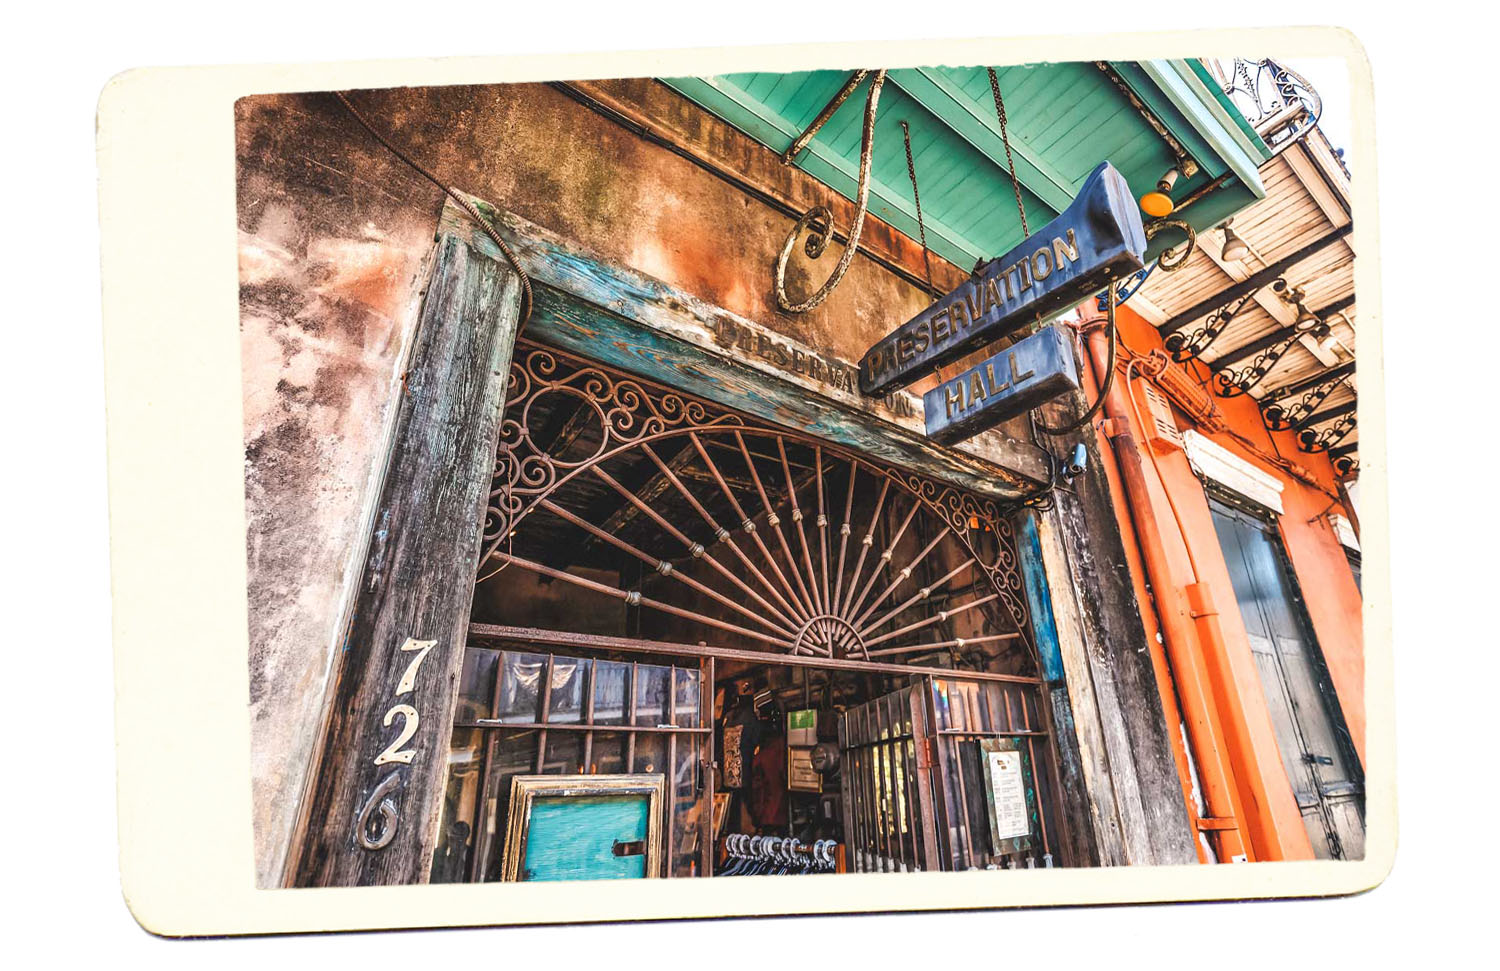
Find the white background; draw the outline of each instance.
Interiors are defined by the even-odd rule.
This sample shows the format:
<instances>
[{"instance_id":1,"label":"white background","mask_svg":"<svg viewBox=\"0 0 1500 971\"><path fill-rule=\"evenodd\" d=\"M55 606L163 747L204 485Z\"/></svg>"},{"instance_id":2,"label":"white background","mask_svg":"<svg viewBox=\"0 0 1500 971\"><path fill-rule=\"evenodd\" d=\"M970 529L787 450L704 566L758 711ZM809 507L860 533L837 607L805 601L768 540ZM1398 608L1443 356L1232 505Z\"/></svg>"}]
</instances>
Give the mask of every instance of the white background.
<instances>
[{"instance_id":1,"label":"white background","mask_svg":"<svg viewBox=\"0 0 1500 971\"><path fill-rule=\"evenodd\" d=\"M1082 2L1020 5L928 0L895 8L845 3L677 4L678 10L578 3L404 4L372 0L344 10L265 0L249 5L134 3L89 10L30 3L7 14L3 124L5 340L1 608L5 622L1 855L8 900L0 910L8 966L294 967L545 966L763 967L866 960L881 968L1156 966L1208 968L1266 965L1362 968L1416 960L1430 967L1493 961L1495 821L1493 718L1496 709L1494 418L1497 345L1489 299L1496 271L1490 28L1470 20L1479 5L1415 4L1387 14L1311 0L1285 7L1288 21L1256 20L1244 5ZM1341 900L962 914L349 935L196 942L161 941L139 929L122 903L115 860L109 590L93 137L94 100L110 75L135 66L632 49L744 44L1285 25L1292 22L1349 26L1368 49L1375 79L1389 421L1401 842L1393 876L1374 892ZM1366 159L1351 159L1357 178L1369 176Z\"/></svg>"}]
</instances>

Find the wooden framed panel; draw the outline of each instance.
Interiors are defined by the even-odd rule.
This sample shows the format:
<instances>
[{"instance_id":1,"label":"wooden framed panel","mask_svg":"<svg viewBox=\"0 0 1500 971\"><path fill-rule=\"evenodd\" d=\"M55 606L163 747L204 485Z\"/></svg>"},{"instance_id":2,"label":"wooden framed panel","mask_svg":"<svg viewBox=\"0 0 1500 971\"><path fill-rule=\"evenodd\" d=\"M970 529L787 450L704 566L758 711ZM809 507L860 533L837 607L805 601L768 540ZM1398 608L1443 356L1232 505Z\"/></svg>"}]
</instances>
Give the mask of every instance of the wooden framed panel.
<instances>
[{"instance_id":1,"label":"wooden framed panel","mask_svg":"<svg viewBox=\"0 0 1500 971\"><path fill-rule=\"evenodd\" d=\"M1021 740L1013 738L981 739L978 746L981 753L985 786L985 798L991 826L991 850L996 855L1025 852L1033 847L1033 834L1038 830L1040 819L1037 803L1035 778L1029 752Z\"/></svg>"},{"instance_id":2,"label":"wooden framed panel","mask_svg":"<svg viewBox=\"0 0 1500 971\"><path fill-rule=\"evenodd\" d=\"M655 878L663 875L663 808L667 794L666 775L654 773L604 776L519 776L512 778L502 876L506 882L569 879ZM535 840L543 831L543 816L547 835L559 837L544 844Z\"/></svg>"}]
</instances>

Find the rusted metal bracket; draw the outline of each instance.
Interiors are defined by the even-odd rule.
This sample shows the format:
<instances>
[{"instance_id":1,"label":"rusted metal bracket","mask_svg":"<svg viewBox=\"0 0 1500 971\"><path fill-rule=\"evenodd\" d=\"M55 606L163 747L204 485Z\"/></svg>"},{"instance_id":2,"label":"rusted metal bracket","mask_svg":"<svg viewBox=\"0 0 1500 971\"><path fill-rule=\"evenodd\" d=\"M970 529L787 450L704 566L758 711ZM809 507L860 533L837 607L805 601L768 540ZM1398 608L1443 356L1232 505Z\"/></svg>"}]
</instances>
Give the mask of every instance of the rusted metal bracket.
<instances>
[{"instance_id":1,"label":"rusted metal bracket","mask_svg":"<svg viewBox=\"0 0 1500 971\"><path fill-rule=\"evenodd\" d=\"M791 164L800 153L804 150L811 140L848 98L869 73L866 68L853 72L846 82L809 125L793 142L781 157L782 164Z\"/></svg>"},{"instance_id":2,"label":"rusted metal bracket","mask_svg":"<svg viewBox=\"0 0 1500 971\"><path fill-rule=\"evenodd\" d=\"M1204 583L1194 583L1183 587L1186 597L1190 616L1197 618L1217 616L1219 612L1214 602L1211 590Z\"/></svg>"},{"instance_id":3,"label":"rusted metal bracket","mask_svg":"<svg viewBox=\"0 0 1500 971\"><path fill-rule=\"evenodd\" d=\"M1202 817L1197 820L1197 827L1199 831L1223 831L1236 830L1240 827L1235 817Z\"/></svg>"}]
</instances>

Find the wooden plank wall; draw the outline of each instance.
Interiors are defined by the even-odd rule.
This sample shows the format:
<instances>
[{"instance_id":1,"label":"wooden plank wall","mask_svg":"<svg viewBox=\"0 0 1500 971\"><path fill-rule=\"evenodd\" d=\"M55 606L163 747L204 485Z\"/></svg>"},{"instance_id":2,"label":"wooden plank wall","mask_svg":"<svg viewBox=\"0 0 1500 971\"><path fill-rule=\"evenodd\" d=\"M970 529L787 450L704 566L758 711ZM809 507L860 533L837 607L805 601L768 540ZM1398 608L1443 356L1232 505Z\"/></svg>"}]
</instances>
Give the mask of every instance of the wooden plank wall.
<instances>
[{"instance_id":1,"label":"wooden plank wall","mask_svg":"<svg viewBox=\"0 0 1500 971\"><path fill-rule=\"evenodd\" d=\"M1053 604L1053 585L1048 581L1036 513L1026 509L1016 516L1016 537L1035 643L1047 695L1061 790L1058 796L1061 812L1067 816L1066 839L1061 861L1071 866L1096 866L1119 857L1117 832L1096 819L1090 796L1092 785L1109 784L1108 773L1093 765L1085 767L1085 758L1095 757L1100 749L1097 734L1081 739L1074 713ZM1096 716L1084 720L1085 729L1097 724ZM1078 699L1088 705L1093 701L1090 693ZM1059 583L1056 588L1066 593L1067 585Z\"/></svg>"},{"instance_id":2,"label":"wooden plank wall","mask_svg":"<svg viewBox=\"0 0 1500 971\"><path fill-rule=\"evenodd\" d=\"M374 517L374 531L335 670L324 734L302 809L301 840L290 882L301 887L426 883L441 812L448 749L486 505L521 298L520 279L506 263L480 252L459 235L441 234L420 316L396 428Z\"/></svg>"},{"instance_id":3,"label":"wooden plank wall","mask_svg":"<svg viewBox=\"0 0 1500 971\"><path fill-rule=\"evenodd\" d=\"M1115 522L1108 480L1100 473L1099 441L1091 425L1079 432L1089 452L1088 470L1069 485L1058 485L1052 506L1038 518L1038 539L1047 578L1052 582L1052 607L1080 753L1080 769L1087 788L1101 866L1197 863L1193 832L1186 810L1142 622ZM1054 405L1049 421L1056 423L1061 411Z\"/></svg>"}]
</instances>

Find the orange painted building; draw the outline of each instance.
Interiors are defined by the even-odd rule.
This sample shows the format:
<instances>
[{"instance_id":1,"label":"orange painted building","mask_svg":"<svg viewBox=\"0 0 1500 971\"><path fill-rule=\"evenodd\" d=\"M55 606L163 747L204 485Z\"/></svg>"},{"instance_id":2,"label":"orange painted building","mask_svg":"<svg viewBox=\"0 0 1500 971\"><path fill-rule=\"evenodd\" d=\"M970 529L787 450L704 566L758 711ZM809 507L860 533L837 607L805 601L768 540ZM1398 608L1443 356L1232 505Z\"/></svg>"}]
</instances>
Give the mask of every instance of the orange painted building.
<instances>
[{"instance_id":1,"label":"orange painted building","mask_svg":"<svg viewBox=\"0 0 1500 971\"><path fill-rule=\"evenodd\" d=\"M1357 858L1363 854L1364 669L1357 512L1350 490L1357 474L1354 438L1352 249L1347 245L1347 184L1323 176L1342 167L1315 127L1264 167L1269 196L1237 219L1249 251L1236 260L1236 233L1201 234L1196 249L1172 271L1159 267L1117 308L1115 373L1095 428L1148 638L1168 721L1178 720L1176 755L1190 817L1198 822L1201 860ZM1104 316L1089 303L1080 326L1086 389L1092 401L1108 372L1109 340Z\"/></svg>"}]
</instances>

